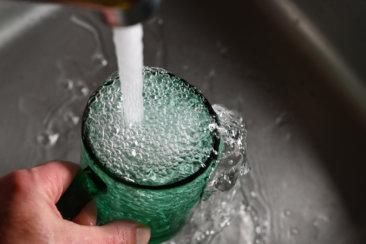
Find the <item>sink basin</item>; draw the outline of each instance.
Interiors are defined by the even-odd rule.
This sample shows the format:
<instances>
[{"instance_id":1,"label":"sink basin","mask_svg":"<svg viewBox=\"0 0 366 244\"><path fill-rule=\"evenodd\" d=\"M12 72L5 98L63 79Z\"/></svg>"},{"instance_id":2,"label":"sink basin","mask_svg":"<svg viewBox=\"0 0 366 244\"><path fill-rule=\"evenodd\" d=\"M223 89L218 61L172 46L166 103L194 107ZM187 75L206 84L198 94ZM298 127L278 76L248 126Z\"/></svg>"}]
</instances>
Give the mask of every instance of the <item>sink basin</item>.
<instances>
[{"instance_id":1,"label":"sink basin","mask_svg":"<svg viewBox=\"0 0 366 244\"><path fill-rule=\"evenodd\" d=\"M248 176L242 177L240 181L246 203L256 208L254 235L258 236L256 243L288 244L292 243L303 244L313 243L326 244L343 243L347 244L366 243L366 196L364 192L366 184L366 156L363 150L366 144L366 126L363 111L343 93L341 85L336 89L332 84L334 78L325 67L326 58L314 62L318 54L305 45L299 45L297 34L278 23L276 14L270 14L257 4L247 1L242 1L234 6L225 6L219 1L202 2L169 0L163 2L159 14L153 19L144 23L145 65L163 67L181 76L200 89L212 104L222 104L241 113L247 123L248 135L248 157L252 169ZM78 162L80 155L80 118L89 94L104 80L117 69L111 31L103 22L98 13L77 8L39 4L0 2L0 110L3 114L0 119L0 175L22 168L28 168L48 160L59 159ZM246 240L245 220L238 218L213 239L213 243L250 243L256 240Z\"/></svg>"}]
</instances>

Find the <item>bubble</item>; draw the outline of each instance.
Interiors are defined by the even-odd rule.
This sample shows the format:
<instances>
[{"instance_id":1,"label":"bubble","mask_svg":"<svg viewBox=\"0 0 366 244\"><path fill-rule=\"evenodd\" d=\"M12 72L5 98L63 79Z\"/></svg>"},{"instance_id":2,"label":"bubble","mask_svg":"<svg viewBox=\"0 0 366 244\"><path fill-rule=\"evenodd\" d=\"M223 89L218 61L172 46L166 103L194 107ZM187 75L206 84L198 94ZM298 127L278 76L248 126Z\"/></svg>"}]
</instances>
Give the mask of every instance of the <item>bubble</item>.
<instances>
[{"instance_id":1,"label":"bubble","mask_svg":"<svg viewBox=\"0 0 366 244\"><path fill-rule=\"evenodd\" d=\"M187 70L189 69L189 66L185 64L186 65L182 65L181 68L181 69L186 71Z\"/></svg>"},{"instance_id":2,"label":"bubble","mask_svg":"<svg viewBox=\"0 0 366 244\"><path fill-rule=\"evenodd\" d=\"M211 125L210 123L208 127L210 131L214 131L216 127L216 124L212 123Z\"/></svg>"},{"instance_id":3,"label":"bubble","mask_svg":"<svg viewBox=\"0 0 366 244\"><path fill-rule=\"evenodd\" d=\"M264 241L258 238L255 240L255 244L264 244Z\"/></svg>"},{"instance_id":4,"label":"bubble","mask_svg":"<svg viewBox=\"0 0 366 244\"><path fill-rule=\"evenodd\" d=\"M106 67L108 64L108 62L102 53L101 53L98 52L94 54L92 58L93 62L97 63L95 64L101 67Z\"/></svg>"},{"instance_id":5,"label":"bubble","mask_svg":"<svg viewBox=\"0 0 366 244\"><path fill-rule=\"evenodd\" d=\"M274 124L278 126L282 126L286 124L290 121L289 115L286 113L284 112L280 114L276 117Z\"/></svg>"},{"instance_id":6,"label":"bubble","mask_svg":"<svg viewBox=\"0 0 366 244\"><path fill-rule=\"evenodd\" d=\"M288 217L292 215L292 211L290 210L285 210L284 213L285 216Z\"/></svg>"},{"instance_id":7,"label":"bubble","mask_svg":"<svg viewBox=\"0 0 366 244\"><path fill-rule=\"evenodd\" d=\"M157 22L159 25L163 25L164 24L164 20L161 18L159 18Z\"/></svg>"},{"instance_id":8,"label":"bubble","mask_svg":"<svg viewBox=\"0 0 366 244\"><path fill-rule=\"evenodd\" d=\"M216 45L218 49L220 54L224 57L226 57L228 52L228 47L224 45L219 41L218 42L217 40Z\"/></svg>"},{"instance_id":9,"label":"bubble","mask_svg":"<svg viewBox=\"0 0 366 244\"><path fill-rule=\"evenodd\" d=\"M257 226L255 229L255 231L258 235L262 233L262 229L261 226Z\"/></svg>"},{"instance_id":10,"label":"bubble","mask_svg":"<svg viewBox=\"0 0 366 244\"><path fill-rule=\"evenodd\" d=\"M72 111L69 110L67 111L63 114L63 117L64 121L70 125L74 125L73 126L78 124L80 120L80 117L74 114Z\"/></svg>"},{"instance_id":11,"label":"bubble","mask_svg":"<svg viewBox=\"0 0 366 244\"><path fill-rule=\"evenodd\" d=\"M160 185L181 180L196 172L202 167L206 167L205 163L210 156L211 152L218 154L218 152L213 150L214 132L216 127L215 120L206 106L201 106L204 104L201 96L196 95L197 91L185 83L161 69L155 68L145 68L144 74L145 78L143 90L144 104L144 116L141 123L128 123L123 117L121 110L124 101L117 74L111 77L100 89L97 96L89 106L89 115L86 123L88 127L89 137L93 138L92 145L96 139L98 146L91 145L99 158L103 158L102 163L120 177L144 184ZM113 161L103 156L110 153L116 151L118 160ZM234 182L229 178L230 183Z\"/></svg>"},{"instance_id":12,"label":"bubble","mask_svg":"<svg viewBox=\"0 0 366 244\"><path fill-rule=\"evenodd\" d=\"M49 148L47 147L52 147L56 144L58 140L60 135L59 133L47 132L41 132L41 133L37 135L36 139L39 144L43 146Z\"/></svg>"},{"instance_id":13,"label":"bubble","mask_svg":"<svg viewBox=\"0 0 366 244\"><path fill-rule=\"evenodd\" d=\"M85 83L85 82L81 80L77 80L74 85L74 90L76 95L80 97L86 97L89 93L90 90L89 89Z\"/></svg>"},{"instance_id":14,"label":"bubble","mask_svg":"<svg viewBox=\"0 0 366 244\"><path fill-rule=\"evenodd\" d=\"M290 230L291 235L294 235L295 236L299 234L300 232L298 228L294 227L293 226Z\"/></svg>"},{"instance_id":15,"label":"bubble","mask_svg":"<svg viewBox=\"0 0 366 244\"><path fill-rule=\"evenodd\" d=\"M74 81L70 79L62 79L59 83L61 87L67 90L72 90L74 86Z\"/></svg>"}]
</instances>

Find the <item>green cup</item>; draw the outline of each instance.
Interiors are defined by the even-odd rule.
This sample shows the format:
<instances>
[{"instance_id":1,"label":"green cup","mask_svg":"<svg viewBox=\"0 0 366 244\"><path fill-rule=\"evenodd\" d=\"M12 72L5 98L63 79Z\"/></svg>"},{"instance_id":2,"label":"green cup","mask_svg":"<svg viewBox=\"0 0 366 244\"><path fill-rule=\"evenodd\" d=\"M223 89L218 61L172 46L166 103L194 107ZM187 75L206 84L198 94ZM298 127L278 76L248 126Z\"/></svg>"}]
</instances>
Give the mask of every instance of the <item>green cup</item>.
<instances>
[{"instance_id":1,"label":"green cup","mask_svg":"<svg viewBox=\"0 0 366 244\"><path fill-rule=\"evenodd\" d=\"M123 113L114 116L110 116L120 109L123 99L119 100L120 88L118 74L112 75L102 86L98 88L90 98L84 112L82 126L82 140L81 163L84 170L77 175L69 188L56 205L65 219L72 219L89 200L95 199L98 207L97 224L100 225L116 219L131 219L139 222L151 228L151 239L149 243L160 243L169 239L176 235L190 217L193 207L200 201L207 183L216 166L216 162L223 149L220 137L214 125L218 123L217 116L205 97L194 87L179 77L160 68L154 68L144 67L144 82L143 95L147 125L151 121L160 121L156 114L160 111L177 111L176 120L170 118L161 124L161 131L150 128L143 130L144 120L136 130L142 138L147 133L151 133L158 138L160 132L175 138L160 139L168 143L162 145L159 139L150 141L143 146L138 142L140 137L135 137L136 145L130 142L126 134L130 133L128 125L122 123ZM188 108L198 112L188 113L193 118L189 121L194 125L188 128L184 127L188 122L180 123L179 118L183 119ZM160 147L172 148L166 159L164 168L158 159L166 157L158 152ZM178 123L182 127L190 132L174 132ZM136 158L136 151L142 154L146 152L151 154L144 157ZM108 124L118 124L110 127L110 130L103 129ZM178 143L178 149L170 145L174 141ZM121 146L114 145L121 140ZM120 127L124 128L123 132L118 131ZM155 149L158 155L152 155ZM186 143L184 136L189 137ZM171 155L174 151L179 155ZM118 134L121 138L114 138ZM119 161L124 163L120 167ZM151 150L146 147L156 148ZM174 161L171 165L169 160ZM171 114L160 116L165 117ZM147 112L150 108L151 113Z\"/></svg>"}]
</instances>

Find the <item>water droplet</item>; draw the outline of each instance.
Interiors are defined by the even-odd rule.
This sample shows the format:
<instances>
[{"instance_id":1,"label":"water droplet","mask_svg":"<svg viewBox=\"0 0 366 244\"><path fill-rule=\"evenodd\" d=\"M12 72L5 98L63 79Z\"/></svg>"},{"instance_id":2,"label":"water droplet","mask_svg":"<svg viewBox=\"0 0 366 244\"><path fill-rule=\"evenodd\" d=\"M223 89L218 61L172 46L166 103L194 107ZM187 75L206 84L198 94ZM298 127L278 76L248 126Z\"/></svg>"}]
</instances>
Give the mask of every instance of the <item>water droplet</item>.
<instances>
[{"instance_id":1,"label":"water droplet","mask_svg":"<svg viewBox=\"0 0 366 244\"><path fill-rule=\"evenodd\" d=\"M212 123L208 125L208 127L210 131L214 131L216 127L216 124Z\"/></svg>"},{"instance_id":2,"label":"water droplet","mask_svg":"<svg viewBox=\"0 0 366 244\"><path fill-rule=\"evenodd\" d=\"M74 86L74 84L73 80L69 79L62 79L59 83L61 87L67 90L72 90Z\"/></svg>"},{"instance_id":3,"label":"water droplet","mask_svg":"<svg viewBox=\"0 0 366 244\"><path fill-rule=\"evenodd\" d=\"M243 176L247 174L251 171L251 167L249 167L246 165L245 165L241 167L240 168L239 172L241 176Z\"/></svg>"},{"instance_id":4,"label":"water droplet","mask_svg":"<svg viewBox=\"0 0 366 244\"><path fill-rule=\"evenodd\" d=\"M206 77L207 80L211 80L216 76L216 72L215 69L210 69L210 70L207 76Z\"/></svg>"},{"instance_id":5,"label":"water droplet","mask_svg":"<svg viewBox=\"0 0 366 244\"><path fill-rule=\"evenodd\" d=\"M261 239L257 238L255 241L255 244L263 244L264 243Z\"/></svg>"},{"instance_id":6,"label":"water droplet","mask_svg":"<svg viewBox=\"0 0 366 244\"><path fill-rule=\"evenodd\" d=\"M286 132L285 139L285 140L289 141L290 139L291 141L292 135L289 131L287 134Z\"/></svg>"},{"instance_id":7,"label":"water droplet","mask_svg":"<svg viewBox=\"0 0 366 244\"><path fill-rule=\"evenodd\" d=\"M79 80L78 80L75 85L75 91L76 95L86 97L88 95L90 90L89 89L85 83L83 81Z\"/></svg>"},{"instance_id":8,"label":"water droplet","mask_svg":"<svg viewBox=\"0 0 366 244\"><path fill-rule=\"evenodd\" d=\"M295 236L299 234L300 232L298 228L294 227L293 226L290 230L291 235L294 235Z\"/></svg>"},{"instance_id":9,"label":"water droplet","mask_svg":"<svg viewBox=\"0 0 366 244\"><path fill-rule=\"evenodd\" d=\"M284 213L285 216L287 217L291 216L292 213L291 210L285 210Z\"/></svg>"},{"instance_id":10,"label":"water droplet","mask_svg":"<svg viewBox=\"0 0 366 244\"><path fill-rule=\"evenodd\" d=\"M250 194L251 197L255 198L257 195L257 193L253 191L251 191Z\"/></svg>"},{"instance_id":11,"label":"water droplet","mask_svg":"<svg viewBox=\"0 0 366 244\"><path fill-rule=\"evenodd\" d=\"M159 18L157 22L159 25L163 25L164 24L164 20L161 18Z\"/></svg>"},{"instance_id":12,"label":"water droplet","mask_svg":"<svg viewBox=\"0 0 366 244\"><path fill-rule=\"evenodd\" d=\"M133 149L131 152L132 156L134 156L135 158L136 154L136 150Z\"/></svg>"},{"instance_id":13,"label":"water droplet","mask_svg":"<svg viewBox=\"0 0 366 244\"><path fill-rule=\"evenodd\" d=\"M89 89L87 87L83 87L82 89L81 87L81 93L85 96L87 96L88 92L89 94Z\"/></svg>"},{"instance_id":14,"label":"water droplet","mask_svg":"<svg viewBox=\"0 0 366 244\"><path fill-rule=\"evenodd\" d=\"M257 234L261 234L262 232L262 230L261 226L257 226L255 229L255 231Z\"/></svg>"},{"instance_id":15,"label":"water droplet","mask_svg":"<svg viewBox=\"0 0 366 244\"><path fill-rule=\"evenodd\" d=\"M74 126L75 125L77 125L79 123L80 117L75 115L72 111L66 111L63 116L64 119L66 123L67 123Z\"/></svg>"},{"instance_id":16,"label":"water droplet","mask_svg":"<svg viewBox=\"0 0 366 244\"><path fill-rule=\"evenodd\" d=\"M227 54L228 50L228 48L227 47L224 47L220 48L220 54L225 55Z\"/></svg>"},{"instance_id":17,"label":"water droplet","mask_svg":"<svg viewBox=\"0 0 366 244\"><path fill-rule=\"evenodd\" d=\"M216 44L216 45L218 49L220 54L225 57L227 56L228 50L227 46L223 45L219 40Z\"/></svg>"},{"instance_id":18,"label":"water droplet","mask_svg":"<svg viewBox=\"0 0 366 244\"><path fill-rule=\"evenodd\" d=\"M54 146L57 142L59 138L60 134L56 133L48 132L41 132L36 138L38 143L43 146L48 148Z\"/></svg>"},{"instance_id":19,"label":"water droplet","mask_svg":"<svg viewBox=\"0 0 366 244\"><path fill-rule=\"evenodd\" d=\"M81 28L87 31L91 34L93 35L95 44L96 45L94 53L92 56L92 61L97 62L97 64L103 67L107 66L109 62L105 59L105 55L103 53L102 42L100 37L100 33L98 31L92 24L85 20L79 17L72 15L69 20Z\"/></svg>"},{"instance_id":20,"label":"water droplet","mask_svg":"<svg viewBox=\"0 0 366 244\"><path fill-rule=\"evenodd\" d=\"M183 70L188 70L189 68L189 66L187 65L182 65L181 68Z\"/></svg>"},{"instance_id":21,"label":"water droplet","mask_svg":"<svg viewBox=\"0 0 366 244\"><path fill-rule=\"evenodd\" d=\"M275 125L280 126L282 126L288 123L290 119L289 118L288 114L285 112L284 112L280 114L276 117L274 124L275 122Z\"/></svg>"},{"instance_id":22,"label":"water droplet","mask_svg":"<svg viewBox=\"0 0 366 244\"><path fill-rule=\"evenodd\" d=\"M106 67L108 65L108 61L104 58L104 56L98 53L99 54L95 54L94 58L93 56L93 61L95 62L97 66Z\"/></svg>"}]
</instances>

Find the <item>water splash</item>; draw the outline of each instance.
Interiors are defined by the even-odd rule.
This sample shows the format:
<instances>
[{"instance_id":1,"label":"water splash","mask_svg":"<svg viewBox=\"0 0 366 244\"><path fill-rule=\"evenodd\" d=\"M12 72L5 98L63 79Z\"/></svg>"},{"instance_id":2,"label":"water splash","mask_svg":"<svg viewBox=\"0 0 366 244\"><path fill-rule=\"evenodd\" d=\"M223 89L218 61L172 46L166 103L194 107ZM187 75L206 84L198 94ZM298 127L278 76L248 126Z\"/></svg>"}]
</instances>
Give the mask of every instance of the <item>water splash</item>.
<instances>
[{"instance_id":1,"label":"water splash","mask_svg":"<svg viewBox=\"0 0 366 244\"><path fill-rule=\"evenodd\" d=\"M196 207L190 220L180 233L180 234L165 244L204 244L209 243L226 244L236 243L239 239L242 244L264 243L269 229L269 223L266 210L267 208L263 205L261 196L256 193L256 183L253 178L253 173L247 174L250 170L247 160L246 151L247 146L246 141L247 134L244 122L244 120L239 113L228 109L221 105L212 105L218 116L221 123L217 128L219 131L225 144L225 149L222 154L221 159L207 186L202 200ZM255 201L249 200L248 194L256 197Z\"/></svg>"},{"instance_id":2,"label":"water splash","mask_svg":"<svg viewBox=\"0 0 366 244\"><path fill-rule=\"evenodd\" d=\"M246 141L247 133L243 119L239 113L229 110L221 105L213 105L213 108L217 114L220 122L220 124L217 128L224 142L224 150L221 155L221 159L214 173L213 179L209 182L206 190L210 191L214 190L227 191L231 189L235 184L239 176L242 176L249 172L250 168L248 167L246 150L247 146Z\"/></svg>"},{"instance_id":3,"label":"water splash","mask_svg":"<svg viewBox=\"0 0 366 244\"><path fill-rule=\"evenodd\" d=\"M38 160L51 160L55 158L61 158L67 160L78 161L80 156L80 122L85 103L91 91L95 89L96 84L100 83L100 76L104 76L104 68L108 66L108 62L104 53L101 38L97 28L79 16L71 15L70 22L91 34L90 42L94 43L94 48L90 51L91 55L88 59L83 59L67 56L62 57L54 62L59 73L58 77L55 81L55 89L59 95L52 101L43 101L36 97L27 96L19 98L19 108L22 113L28 117L29 127L34 130L31 134L35 143L37 152L36 153Z\"/></svg>"},{"instance_id":4,"label":"water splash","mask_svg":"<svg viewBox=\"0 0 366 244\"><path fill-rule=\"evenodd\" d=\"M108 62L104 55L102 43L98 32L95 27L86 21L81 18L74 15L70 16L70 21L74 23L74 24L87 31L93 35L93 39L95 42L95 50L91 57L92 61L95 65L98 68L102 68L108 66Z\"/></svg>"}]
</instances>

